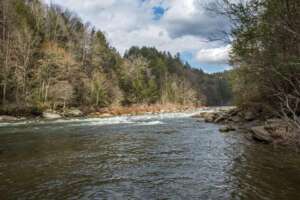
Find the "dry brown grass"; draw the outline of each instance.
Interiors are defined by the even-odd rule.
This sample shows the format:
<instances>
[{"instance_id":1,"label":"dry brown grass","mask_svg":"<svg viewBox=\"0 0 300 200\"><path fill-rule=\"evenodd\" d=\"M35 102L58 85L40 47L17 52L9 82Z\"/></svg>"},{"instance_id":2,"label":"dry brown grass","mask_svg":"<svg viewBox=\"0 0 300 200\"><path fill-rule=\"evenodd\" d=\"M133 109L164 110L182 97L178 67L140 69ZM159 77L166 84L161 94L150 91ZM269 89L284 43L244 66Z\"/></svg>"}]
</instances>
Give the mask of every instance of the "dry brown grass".
<instances>
[{"instance_id":1,"label":"dry brown grass","mask_svg":"<svg viewBox=\"0 0 300 200\"><path fill-rule=\"evenodd\" d=\"M155 104L151 105L139 104L137 105L133 105L129 107L115 106L107 108L98 109L94 112L89 113L92 116L105 117L109 116L128 115L149 114L166 113L176 112L180 112L194 109L197 107L188 105L168 104Z\"/></svg>"}]
</instances>

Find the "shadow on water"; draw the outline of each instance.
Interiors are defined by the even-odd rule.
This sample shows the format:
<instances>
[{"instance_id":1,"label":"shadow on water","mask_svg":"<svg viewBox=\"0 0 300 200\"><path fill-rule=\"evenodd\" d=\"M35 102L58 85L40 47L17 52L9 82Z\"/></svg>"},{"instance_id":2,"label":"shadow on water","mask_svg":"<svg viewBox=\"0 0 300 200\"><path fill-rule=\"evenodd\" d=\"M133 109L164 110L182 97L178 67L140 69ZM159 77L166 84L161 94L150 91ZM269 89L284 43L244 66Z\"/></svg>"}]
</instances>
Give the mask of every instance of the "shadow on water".
<instances>
[{"instance_id":1,"label":"shadow on water","mask_svg":"<svg viewBox=\"0 0 300 200\"><path fill-rule=\"evenodd\" d=\"M300 161L299 154L286 149L264 145L252 143L244 146L243 155L235 162L231 171L232 180L235 190L231 196L235 199L261 199L280 200L285 199L294 200L300 199Z\"/></svg>"},{"instance_id":2,"label":"shadow on water","mask_svg":"<svg viewBox=\"0 0 300 200\"><path fill-rule=\"evenodd\" d=\"M299 199L300 182L300 172L297 167L300 163L300 158L298 154L279 150L268 146L255 144L246 140L239 134L232 133L226 134L219 133L218 126L210 124L200 123L190 118L154 119L149 118L132 121L125 121L119 124L115 123L110 125L97 122L77 122L53 124L35 124L13 127L0 127L0 199L250 199Z\"/></svg>"}]
</instances>

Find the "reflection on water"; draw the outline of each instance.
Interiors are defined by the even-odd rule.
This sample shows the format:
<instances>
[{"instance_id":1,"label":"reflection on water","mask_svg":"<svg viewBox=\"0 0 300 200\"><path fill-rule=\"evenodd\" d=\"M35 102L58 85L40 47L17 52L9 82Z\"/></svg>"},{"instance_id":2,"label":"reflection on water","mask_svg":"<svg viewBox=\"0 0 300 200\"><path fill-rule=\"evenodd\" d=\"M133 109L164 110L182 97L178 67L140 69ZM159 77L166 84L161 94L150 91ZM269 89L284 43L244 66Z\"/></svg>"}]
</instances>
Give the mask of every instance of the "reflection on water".
<instances>
[{"instance_id":1,"label":"reflection on water","mask_svg":"<svg viewBox=\"0 0 300 200\"><path fill-rule=\"evenodd\" d=\"M235 197L240 197L237 199L276 199L280 200L285 199L300 199L300 158L297 153L288 151L287 149L274 149L273 147L256 144L254 144L244 147L244 155L234 163L234 166L230 172L232 177L234 177Z\"/></svg>"},{"instance_id":2,"label":"reflection on water","mask_svg":"<svg viewBox=\"0 0 300 200\"><path fill-rule=\"evenodd\" d=\"M218 126L210 124L200 123L190 118L159 118L150 116L124 120L119 123L105 123L95 120L53 123L29 124L14 126L0 127L0 199L250 199L300 199L300 156L296 153L278 150L271 147L252 143L246 140L239 134L222 134L218 132Z\"/></svg>"}]
</instances>

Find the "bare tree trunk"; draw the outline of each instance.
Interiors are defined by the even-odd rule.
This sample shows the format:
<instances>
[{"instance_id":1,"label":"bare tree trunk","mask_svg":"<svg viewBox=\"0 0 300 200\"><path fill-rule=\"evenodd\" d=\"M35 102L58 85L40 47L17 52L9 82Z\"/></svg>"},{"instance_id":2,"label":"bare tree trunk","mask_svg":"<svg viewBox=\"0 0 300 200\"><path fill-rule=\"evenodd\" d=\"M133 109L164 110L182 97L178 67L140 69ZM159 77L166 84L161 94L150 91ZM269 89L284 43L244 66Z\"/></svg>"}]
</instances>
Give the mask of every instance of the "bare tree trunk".
<instances>
[{"instance_id":1,"label":"bare tree trunk","mask_svg":"<svg viewBox=\"0 0 300 200\"><path fill-rule=\"evenodd\" d=\"M3 13L2 20L2 50L5 55L5 60L4 58L2 65L3 63L3 78L2 87L3 85L2 92L2 105L4 106L6 103L6 92L7 84L5 78L6 80L6 73L5 75L7 63L7 48L6 43L9 41L6 41L6 11L5 0L3 0L2 3L2 15Z\"/></svg>"},{"instance_id":2,"label":"bare tree trunk","mask_svg":"<svg viewBox=\"0 0 300 200\"><path fill-rule=\"evenodd\" d=\"M6 83L3 83L2 96L3 94L2 99L2 101L3 107L6 103L6 90L7 86Z\"/></svg>"},{"instance_id":3,"label":"bare tree trunk","mask_svg":"<svg viewBox=\"0 0 300 200\"><path fill-rule=\"evenodd\" d=\"M99 103L99 92L97 91L96 104L98 107Z\"/></svg>"},{"instance_id":4,"label":"bare tree trunk","mask_svg":"<svg viewBox=\"0 0 300 200\"><path fill-rule=\"evenodd\" d=\"M4 68L3 81L3 86L4 84L3 91L3 98L2 102L4 106L6 103L7 86L8 82L8 68L10 52L9 45L9 33L7 33L7 37L5 53L5 62L3 68Z\"/></svg>"},{"instance_id":5,"label":"bare tree trunk","mask_svg":"<svg viewBox=\"0 0 300 200\"><path fill-rule=\"evenodd\" d=\"M41 101L42 100L44 95L45 82L43 80L42 82L42 85L41 85L39 97Z\"/></svg>"},{"instance_id":6,"label":"bare tree trunk","mask_svg":"<svg viewBox=\"0 0 300 200\"><path fill-rule=\"evenodd\" d=\"M45 89L44 103L45 101L46 103L48 99L48 95L49 83L47 83Z\"/></svg>"}]
</instances>

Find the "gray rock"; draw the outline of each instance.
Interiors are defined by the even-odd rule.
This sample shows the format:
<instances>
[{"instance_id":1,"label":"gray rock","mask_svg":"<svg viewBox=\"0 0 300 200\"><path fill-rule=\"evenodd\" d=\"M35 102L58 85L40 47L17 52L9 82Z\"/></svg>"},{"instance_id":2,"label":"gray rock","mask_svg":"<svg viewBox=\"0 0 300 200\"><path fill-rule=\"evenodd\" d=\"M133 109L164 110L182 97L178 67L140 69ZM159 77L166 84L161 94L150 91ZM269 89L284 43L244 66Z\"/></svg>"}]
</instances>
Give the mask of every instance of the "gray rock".
<instances>
[{"instance_id":1,"label":"gray rock","mask_svg":"<svg viewBox=\"0 0 300 200\"><path fill-rule=\"evenodd\" d=\"M228 118L229 117L225 115L222 115L218 116L215 120L214 119L215 123L220 123L226 121Z\"/></svg>"},{"instance_id":2,"label":"gray rock","mask_svg":"<svg viewBox=\"0 0 300 200\"><path fill-rule=\"evenodd\" d=\"M258 141L262 142L269 143L273 142L273 138L272 138L270 133L266 130L264 126L256 126L258 127L253 127L251 128L252 134L252 138Z\"/></svg>"},{"instance_id":3,"label":"gray rock","mask_svg":"<svg viewBox=\"0 0 300 200\"><path fill-rule=\"evenodd\" d=\"M232 117L238 115L239 112L241 112L237 109L231 109L233 110L229 110L227 113L228 115Z\"/></svg>"},{"instance_id":4,"label":"gray rock","mask_svg":"<svg viewBox=\"0 0 300 200\"><path fill-rule=\"evenodd\" d=\"M62 116L56 113L47 112L43 112L42 116L44 117L42 118L49 119L58 119L62 118Z\"/></svg>"},{"instance_id":5,"label":"gray rock","mask_svg":"<svg viewBox=\"0 0 300 200\"><path fill-rule=\"evenodd\" d=\"M65 115L71 117L79 117L83 116L83 112L81 110L77 109L71 109L67 111L66 111Z\"/></svg>"},{"instance_id":6,"label":"gray rock","mask_svg":"<svg viewBox=\"0 0 300 200\"><path fill-rule=\"evenodd\" d=\"M18 118L11 116L4 115L0 116L0 122L13 121L19 120L18 119Z\"/></svg>"},{"instance_id":7,"label":"gray rock","mask_svg":"<svg viewBox=\"0 0 300 200\"><path fill-rule=\"evenodd\" d=\"M217 118L217 114L215 113L206 113L202 115L204 116L203 117L205 121L205 122L212 123L210 122L215 122L213 121Z\"/></svg>"},{"instance_id":8,"label":"gray rock","mask_svg":"<svg viewBox=\"0 0 300 200\"><path fill-rule=\"evenodd\" d=\"M247 121L253 121L255 118L255 114L253 112L249 111L248 111L244 113L244 119Z\"/></svg>"},{"instance_id":9,"label":"gray rock","mask_svg":"<svg viewBox=\"0 0 300 200\"><path fill-rule=\"evenodd\" d=\"M239 116L234 116L230 118L233 122L241 122L242 120L243 119Z\"/></svg>"},{"instance_id":10,"label":"gray rock","mask_svg":"<svg viewBox=\"0 0 300 200\"><path fill-rule=\"evenodd\" d=\"M237 129L231 126L225 126L219 129L220 132L229 132L234 131Z\"/></svg>"}]
</instances>

